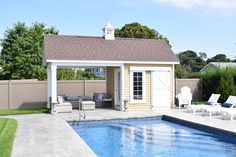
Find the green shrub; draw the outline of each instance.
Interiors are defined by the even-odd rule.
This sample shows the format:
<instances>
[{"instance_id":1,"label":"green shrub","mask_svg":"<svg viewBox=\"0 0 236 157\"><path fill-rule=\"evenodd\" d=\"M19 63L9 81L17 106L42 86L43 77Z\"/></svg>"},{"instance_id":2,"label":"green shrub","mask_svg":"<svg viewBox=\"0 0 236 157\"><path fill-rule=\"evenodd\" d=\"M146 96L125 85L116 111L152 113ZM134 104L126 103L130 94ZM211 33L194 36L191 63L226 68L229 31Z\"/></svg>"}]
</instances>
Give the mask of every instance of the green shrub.
<instances>
[{"instance_id":1,"label":"green shrub","mask_svg":"<svg viewBox=\"0 0 236 157\"><path fill-rule=\"evenodd\" d=\"M232 71L231 71L228 69L226 69L224 75L221 76L218 86L216 88L216 92L221 94L219 101L221 102L225 102L229 96L230 95L236 95L236 88Z\"/></svg>"},{"instance_id":2,"label":"green shrub","mask_svg":"<svg viewBox=\"0 0 236 157\"><path fill-rule=\"evenodd\" d=\"M201 75L203 88L203 99L206 100L209 98L212 93L217 93L221 94L220 101L221 102L225 102L229 95L236 95L236 74L236 70L233 68L227 68L225 69L219 69L206 72Z\"/></svg>"}]
</instances>

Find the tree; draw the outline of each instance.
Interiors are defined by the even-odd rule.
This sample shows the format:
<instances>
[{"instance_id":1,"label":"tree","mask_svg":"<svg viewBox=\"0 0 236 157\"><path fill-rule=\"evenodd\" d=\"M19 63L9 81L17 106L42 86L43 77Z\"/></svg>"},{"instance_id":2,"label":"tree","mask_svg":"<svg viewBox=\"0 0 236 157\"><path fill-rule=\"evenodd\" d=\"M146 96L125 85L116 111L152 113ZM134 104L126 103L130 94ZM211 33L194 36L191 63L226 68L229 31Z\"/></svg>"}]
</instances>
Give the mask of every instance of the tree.
<instances>
[{"instance_id":1,"label":"tree","mask_svg":"<svg viewBox=\"0 0 236 157\"><path fill-rule=\"evenodd\" d=\"M217 54L217 55L213 57L208 59L207 62L207 63L212 62L230 62L230 59L225 56L227 55L223 54Z\"/></svg>"},{"instance_id":2,"label":"tree","mask_svg":"<svg viewBox=\"0 0 236 157\"><path fill-rule=\"evenodd\" d=\"M199 72L206 64L205 60L203 59L206 58L206 54L204 53L199 53L199 57L197 53L191 50L186 50L188 51L181 52L178 54L177 55L179 58L181 66L189 72Z\"/></svg>"},{"instance_id":3,"label":"tree","mask_svg":"<svg viewBox=\"0 0 236 157\"><path fill-rule=\"evenodd\" d=\"M179 79L182 78L184 78L185 77L187 72L185 68L181 67L183 66L179 64L180 65L175 65L175 77Z\"/></svg>"},{"instance_id":4,"label":"tree","mask_svg":"<svg viewBox=\"0 0 236 157\"><path fill-rule=\"evenodd\" d=\"M207 58L207 54L203 52L199 52L199 57L203 59L206 59Z\"/></svg>"},{"instance_id":5,"label":"tree","mask_svg":"<svg viewBox=\"0 0 236 157\"><path fill-rule=\"evenodd\" d=\"M132 38L136 38L153 39L161 39L165 40L167 44L171 47L169 40L165 37L164 37L158 33L155 29L152 29L144 25L142 25L136 22L128 24L126 24L120 29L115 29L115 36L118 37Z\"/></svg>"},{"instance_id":6,"label":"tree","mask_svg":"<svg viewBox=\"0 0 236 157\"><path fill-rule=\"evenodd\" d=\"M60 80L75 80L76 79L75 75L75 71L71 68L63 68L61 69L57 69L57 79Z\"/></svg>"},{"instance_id":7,"label":"tree","mask_svg":"<svg viewBox=\"0 0 236 157\"><path fill-rule=\"evenodd\" d=\"M58 69L57 72L57 79L60 80L82 80L86 79L89 80L98 79L100 78L96 78L95 74L93 73L91 69L87 69L83 70L76 68L78 69L66 68L61 68L63 69Z\"/></svg>"},{"instance_id":8,"label":"tree","mask_svg":"<svg viewBox=\"0 0 236 157\"><path fill-rule=\"evenodd\" d=\"M43 39L45 34L58 34L58 31L53 27L45 28L45 24L41 23L35 23L30 27L26 27L25 23L17 22L19 23L14 24L13 28L6 30L4 34L1 45L2 47L0 59L0 65L2 68L2 74L1 79L37 79L42 80L46 79L46 68L42 64Z\"/></svg>"}]
</instances>

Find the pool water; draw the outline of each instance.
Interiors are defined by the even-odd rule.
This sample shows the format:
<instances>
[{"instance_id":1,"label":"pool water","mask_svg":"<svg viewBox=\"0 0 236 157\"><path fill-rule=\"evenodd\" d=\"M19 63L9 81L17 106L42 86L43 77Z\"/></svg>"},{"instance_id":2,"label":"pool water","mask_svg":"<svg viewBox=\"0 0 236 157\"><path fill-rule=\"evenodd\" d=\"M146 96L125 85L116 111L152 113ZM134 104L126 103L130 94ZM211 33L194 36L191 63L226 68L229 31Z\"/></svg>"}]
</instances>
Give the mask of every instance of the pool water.
<instances>
[{"instance_id":1,"label":"pool water","mask_svg":"<svg viewBox=\"0 0 236 157\"><path fill-rule=\"evenodd\" d=\"M200 131L176 124L159 119L144 119L140 120L117 120L94 122L86 122L75 124L70 123L73 128L99 157L177 157L175 156L182 157L236 157L236 139L234 138L224 137Z\"/></svg>"}]
</instances>

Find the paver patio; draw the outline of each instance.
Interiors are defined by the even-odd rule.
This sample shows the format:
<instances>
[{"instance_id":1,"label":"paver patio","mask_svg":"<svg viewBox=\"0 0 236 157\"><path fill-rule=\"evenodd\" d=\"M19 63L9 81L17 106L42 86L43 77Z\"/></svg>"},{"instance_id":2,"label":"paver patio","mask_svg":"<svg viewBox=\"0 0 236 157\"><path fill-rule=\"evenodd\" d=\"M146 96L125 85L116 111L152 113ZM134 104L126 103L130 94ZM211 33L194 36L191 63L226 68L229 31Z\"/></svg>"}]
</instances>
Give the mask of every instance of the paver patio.
<instances>
[{"instance_id":1,"label":"paver patio","mask_svg":"<svg viewBox=\"0 0 236 157\"><path fill-rule=\"evenodd\" d=\"M54 115L46 114L40 114L9 116L4 117L15 118L18 122L18 127L14 144L12 155L12 157L73 157L77 156L84 157L90 156L89 157L97 156L95 154L86 144L80 137L69 125L66 121L77 120L79 119L79 112L75 110L73 113L67 113ZM209 118L209 117L199 115L190 113L186 113L185 110L172 109L170 110L159 110L158 112L148 111L133 111L123 112L114 110L104 109L98 109L86 112L87 116L86 120L118 119L132 118L145 117L165 115L200 124L222 129L232 132L236 133L236 120L231 121L229 120L223 120L218 117Z\"/></svg>"}]
</instances>

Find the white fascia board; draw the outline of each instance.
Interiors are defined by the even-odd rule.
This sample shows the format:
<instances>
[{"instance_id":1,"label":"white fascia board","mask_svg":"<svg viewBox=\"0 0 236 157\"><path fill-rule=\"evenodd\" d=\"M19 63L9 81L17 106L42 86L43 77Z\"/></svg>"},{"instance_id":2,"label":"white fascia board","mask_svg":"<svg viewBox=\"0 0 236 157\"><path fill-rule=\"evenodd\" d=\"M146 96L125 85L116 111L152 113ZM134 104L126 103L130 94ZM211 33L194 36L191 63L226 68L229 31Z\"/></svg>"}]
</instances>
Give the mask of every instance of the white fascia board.
<instances>
[{"instance_id":1,"label":"white fascia board","mask_svg":"<svg viewBox=\"0 0 236 157\"><path fill-rule=\"evenodd\" d=\"M167 70L171 70L171 67L141 67L131 66L130 69L130 71L158 71Z\"/></svg>"},{"instance_id":2,"label":"white fascia board","mask_svg":"<svg viewBox=\"0 0 236 157\"><path fill-rule=\"evenodd\" d=\"M78 66L79 64L86 65L86 66L90 64L93 65L97 64L105 66L110 66L115 65L115 66L123 64L163 64L161 65L166 64L179 64L179 62L161 62L157 61L159 62L149 61L109 61L87 60L46 60L47 64L49 62L57 63L58 65L63 63L70 64L68 63L72 64L72 63L77 65Z\"/></svg>"},{"instance_id":3,"label":"white fascia board","mask_svg":"<svg viewBox=\"0 0 236 157\"><path fill-rule=\"evenodd\" d=\"M83 62L77 61L79 62L72 62L60 61L56 61L48 62L47 60L47 63L51 63L53 65L60 67L105 67L109 66L112 67L110 66L115 67L120 67L124 64L114 62L114 63L98 62L90 62L92 61Z\"/></svg>"}]
</instances>

